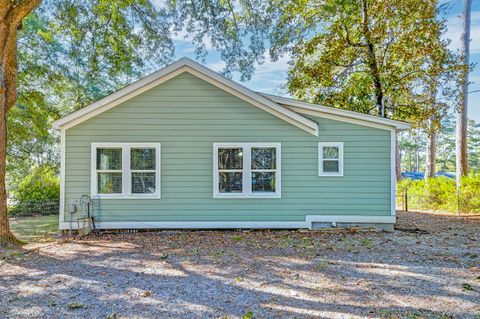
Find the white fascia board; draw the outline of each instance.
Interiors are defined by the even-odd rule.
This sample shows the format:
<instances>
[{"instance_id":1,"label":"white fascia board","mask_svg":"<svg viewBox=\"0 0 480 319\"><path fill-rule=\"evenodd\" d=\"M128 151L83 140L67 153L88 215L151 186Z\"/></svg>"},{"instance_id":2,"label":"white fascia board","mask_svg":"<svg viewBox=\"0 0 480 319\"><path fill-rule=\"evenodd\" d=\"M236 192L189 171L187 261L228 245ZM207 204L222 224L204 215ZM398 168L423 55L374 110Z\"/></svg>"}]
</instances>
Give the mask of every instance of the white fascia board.
<instances>
[{"instance_id":1,"label":"white fascia board","mask_svg":"<svg viewBox=\"0 0 480 319\"><path fill-rule=\"evenodd\" d=\"M187 58L182 58L176 62L165 67L100 100L58 120L53 123L54 129L67 129L110 109L121 103L126 101L162 83L167 81L184 72L188 72L233 95L273 115L314 135L318 136L318 124L314 121L307 118L293 111L288 108L278 104L247 88Z\"/></svg>"},{"instance_id":2,"label":"white fascia board","mask_svg":"<svg viewBox=\"0 0 480 319\"><path fill-rule=\"evenodd\" d=\"M382 129L387 129L389 130L393 128L400 131L409 129L411 125L408 123L384 118L380 118L372 115L364 114L352 111L339 109L306 102L289 98L260 93L264 96L270 99L274 102L285 106L298 113L322 117L336 119L337 120L347 122L354 120L357 120L353 123L366 126L370 126ZM375 126L371 125L373 124L378 124Z\"/></svg>"}]
</instances>

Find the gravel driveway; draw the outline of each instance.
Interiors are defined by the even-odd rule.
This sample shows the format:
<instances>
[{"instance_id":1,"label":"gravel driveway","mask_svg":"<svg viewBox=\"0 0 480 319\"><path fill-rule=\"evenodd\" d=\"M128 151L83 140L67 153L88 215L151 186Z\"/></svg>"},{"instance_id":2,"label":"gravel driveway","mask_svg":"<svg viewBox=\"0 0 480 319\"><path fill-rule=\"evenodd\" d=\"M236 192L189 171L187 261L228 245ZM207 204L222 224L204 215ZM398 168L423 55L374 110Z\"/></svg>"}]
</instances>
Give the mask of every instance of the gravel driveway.
<instances>
[{"instance_id":1,"label":"gravel driveway","mask_svg":"<svg viewBox=\"0 0 480 319\"><path fill-rule=\"evenodd\" d=\"M428 214L399 212L398 230L392 233L344 232L260 231L245 232L223 231L170 231L143 233L106 234L72 241L26 246L27 253L0 260L0 318L480 318L480 219L471 217L462 219Z\"/></svg>"}]
</instances>

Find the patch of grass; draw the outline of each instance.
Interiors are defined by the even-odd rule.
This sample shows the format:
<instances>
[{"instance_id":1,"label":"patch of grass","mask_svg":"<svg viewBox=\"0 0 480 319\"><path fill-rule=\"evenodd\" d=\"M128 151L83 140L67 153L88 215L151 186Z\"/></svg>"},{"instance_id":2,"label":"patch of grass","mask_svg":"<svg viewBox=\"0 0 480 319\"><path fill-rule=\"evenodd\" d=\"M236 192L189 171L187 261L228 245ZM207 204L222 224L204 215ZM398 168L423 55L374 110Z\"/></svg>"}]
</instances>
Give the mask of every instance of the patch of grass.
<instances>
[{"instance_id":1,"label":"patch of grass","mask_svg":"<svg viewBox=\"0 0 480 319\"><path fill-rule=\"evenodd\" d=\"M215 262L219 262L224 255L225 255L225 251L220 249L214 249L210 250L209 254L211 257Z\"/></svg>"},{"instance_id":2,"label":"patch of grass","mask_svg":"<svg viewBox=\"0 0 480 319\"><path fill-rule=\"evenodd\" d=\"M234 236L232 239L235 241L240 242L244 240L244 237L240 236Z\"/></svg>"},{"instance_id":3,"label":"patch of grass","mask_svg":"<svg viewBox=\"0 0 480 319\"><path fill-rule=\"evenodd\" d=\"M81 303L74 302L70 302L67 306L69 310L80 309L85 308L85 305Z\"/></svg>"},{"instance_id":4,"label":"patch of grass","mask_svg":"<svg viewBox=\"0 0 480 319\"><path fill-rule=\"evenodd\" d=\"M52 236L59 233L58 224L58 215L50 215L46 216L26 217L10 218L10 227L13 234L19 239L23 241L30 242L43 242L52 240Z\"/></svg>"},{"instance_id":5,"label":"patch of grass","mask_svg":"<svg viewBox=\"0 0 480 319\"><path fill-rule=\"evenodd\" d=\"M373 240L368 238L365 238L361 240L361 244L364 246L365 246L369 249L370 249L374 248L374 244Z\"/></svg>"},{"instance_id":6,"label":"patch of grass","mask_svg":"<svg viewBox=\"0 0 480 319\"><path fill-rule=\"evenodd\" d=\"M243 315L243 319L252 319L254 318L254 314L253 311L249 310Z\"/></svg>"},{"instance_id":7,"label":"patch of grass","mask_svg":"<svg viewBox=\"0 0 480 319\"><path fill-rule=\"evenodd\" d=\"M462 288L465 290L471 291L474 290L472 286L470 284L466 283L464 283L463 285L462 283Z\"/></svg>"}]
</instances>

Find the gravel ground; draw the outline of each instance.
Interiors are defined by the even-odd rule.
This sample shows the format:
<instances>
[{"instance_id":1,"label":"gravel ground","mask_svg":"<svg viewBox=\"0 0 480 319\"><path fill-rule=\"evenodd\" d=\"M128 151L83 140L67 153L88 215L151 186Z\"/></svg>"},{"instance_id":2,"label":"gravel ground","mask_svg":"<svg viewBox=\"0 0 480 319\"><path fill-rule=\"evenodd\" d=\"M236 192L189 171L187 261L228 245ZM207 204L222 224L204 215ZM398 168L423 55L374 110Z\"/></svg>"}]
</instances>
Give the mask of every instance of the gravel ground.
<instances>
[{"instance_id":1,"label":"gravel ground","mask_svg":"<svg viewBox=\"0 0 480 319\"><path fill-rule=\"evenodd\" d=\"M480 217L459 219L440 215L399 212L398 230L392 233L350 232L257 231L247 232L221 231L170 231L141 233L105 234L77 240L29 245L21 254L11 254L0 262L0 318L480 318Z\"/></svg>"}]
</instances>

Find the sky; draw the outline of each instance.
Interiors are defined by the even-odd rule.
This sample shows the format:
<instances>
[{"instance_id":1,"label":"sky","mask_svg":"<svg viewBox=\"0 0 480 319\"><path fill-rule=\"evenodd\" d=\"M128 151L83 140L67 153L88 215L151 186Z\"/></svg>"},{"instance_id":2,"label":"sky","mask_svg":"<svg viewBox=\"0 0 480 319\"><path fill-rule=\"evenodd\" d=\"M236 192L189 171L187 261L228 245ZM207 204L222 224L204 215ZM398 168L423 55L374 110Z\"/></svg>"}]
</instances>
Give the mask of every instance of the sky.
<instances>
[{"instance_id":1,"label":"sky","mask_svg":"<svg viewBox=\"0 0 480 319\"><path fill-rule=\"evenodd\" d=\"M248 88L266 93L281 95L288 95L286 91L281 86L286 84L288 64L289 58L285 56L274 63L267 58L264 64L258 67L252 79L246 82L240 82ZM469 92L473 91L480 90L480 1L473 0L472 8L471 23L470 63L477 65L470 74L469 79L471 83L469 86ZM446 38L451 40L450 47L454 50L460 50L462 29L463 27L461 14L463 9L463 0L452 1L450 0L443 0L439 2L449 2L448 10L444 14L447 21L447 27ZM184 34L180 34L175 37L176 54L176 58L187 57L195 59L194 52L194 48L190 40L185 38ZM476 121L480 122L480 92L469 93L469 103L468 116ZM206 44L209 53L206 59L206 66L216 71L221 71L224 65L220 58L218 53L212 50L210 44ZM239 81L239 74L234 74L233 79Z\"/></svg>"}]
</instances>

